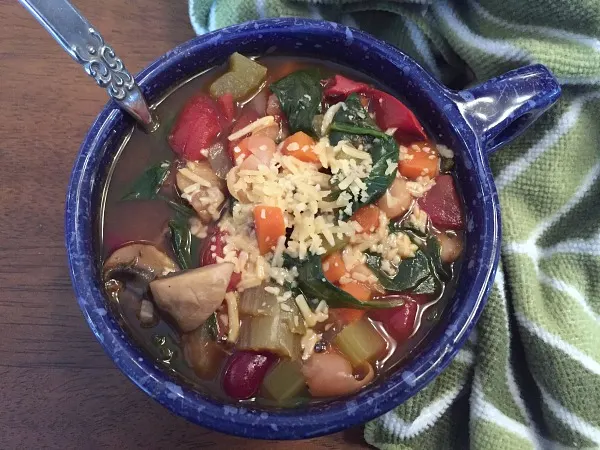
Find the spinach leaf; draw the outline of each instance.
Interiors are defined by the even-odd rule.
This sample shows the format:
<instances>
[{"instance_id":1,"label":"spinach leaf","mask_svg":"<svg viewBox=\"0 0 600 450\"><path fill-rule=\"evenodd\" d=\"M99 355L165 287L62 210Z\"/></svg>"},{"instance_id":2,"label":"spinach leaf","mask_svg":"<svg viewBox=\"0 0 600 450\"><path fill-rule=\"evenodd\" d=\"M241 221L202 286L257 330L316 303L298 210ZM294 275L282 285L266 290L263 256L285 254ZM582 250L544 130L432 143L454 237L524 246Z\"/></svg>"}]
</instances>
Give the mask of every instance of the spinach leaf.
<instances>
[{"instance_id":1,"label":"spinach leaf","mask_svg":"<svg viewBox=\"0 0 600 450\"><path fill-rule=\"evenodd\" d=\"M196 215L195 210L189 206L185 204L161 195L158 195L158 199L159 198L167 203L169 207L171 207L176 213L180 214L185 217L192 217Z\"/></svg>"},{"instance_id":2,"label":"spinach leaf","mask_svg":"<svg viewBox=\"0 0 600 450\"><path fill-rule=\"evenodd\" d=\"M429 276L416 287L416 288L411 291L416 294L434 294L438 292L440 287L440 282L438 278L433 275Z\"/></svg>"},{"instance_id":3,"label":"spinach leaf","mask_svg":"<svg viewBox=\"0 0 600 450\"><path fill-rule=\"evenodd\" d=\"M389 221L388 227L389 233L396 233L401 232L407 234L412 241L417 245L421 246L427 237L426 233L417 228L412 224L407 221L397 220L395 221Z\"/></svg>"},{"instance_id":4,"label":"spinach leaf","mask_svg":"<svg viewBox=\"0 0 600 450\"><path fill-rule=\"evenodd\" d=\"M190 258L192 268L201 266L200 262L201 254L201 249L203 241L194 235L192 233L191 237L190 252L191 253ZM187 225L187 219L186 222Z\"/></svg>"},{"instance_id":5,"label":"spinach leaf","mask_svg":"<svg viewBox=\"0 0 600 450\"><path fill-rule=\"evenodd\" d=\"M387 275L381 268L382 256L372 253L366 253L367 258L366 263L375 274L384 288L389 291L398 292L413 290L427 278L431 275L430 260L423 251L418 249L413 258L404 259L399 265L396 275L392 278Z\"/></svg>"},{"instance_id":6,"label":"spinach leaf","mask_svg":"<svg viewBox=\"0 0 600 450\"><path fill-rule=\"evenodd\" d=\"M187 223L180 219L174 219L169 221L168 225L171 236L171 243L174 253L179 264L182 269L188 269L192 267L191 253L192 235Z\"/></svg>"},{"instance_id":7,"label":"spinach leaf","mask_svg":"<svg viewBox=\"0 0 600 450\"><path fill-rule=\"evenodd\" d=\"M371 172L364 181L367 186L367 199L361 199L360 206L372 203L384 194L387 189L392 183L396 176L399 153L397 145L393 137L386 136L386 139L381 139L379 143L374 142L373 148L370 152L374 162ZM386 174L389 164L393 164L395 167L391 173Z\"/></svg>"},{"instance_id":8,"label":"spinach leaf","mask_svg":"<svg viewBox=\"0 0 600 450\"><path fill-rule=\"evenodd\" d=\"M397 168L387 175L386 172L390 163L397 167L398 159L398 148L394 139L386 135L385 139L374 138L362 135L367 139L363 139L363 144L370 152L373 162L372 170L368 176L362 180L367 187L365 195L361 195L359 199L355 198L352 204L352 213L361 207L372 203L379 199L385 192L392 183L397 174ZM330 196L335 199L341 193L334 188ZM357 135L348 135L355 146L357 146L356 142L352 137Z\"/></svg>"},{"instance_id":9,"label":"spinach leaf","mask_svg":"<svg viewBox=\"0 0 600 450\"><path fill-rule=\"evenodd\" d=\"M170 162L165 160L151 166L138 178L133 182L128 193L121 198L122 201L133 200L151 200L157 198L157 195L170 171Z\"/></svg>"},{"instance_id":10,"label":"spinach leaf","mask_svg":"<svg viewBox=\"0 0 600 450\"><path fill-rule=\"evenodd\" d=\"M402 232L408 235L415 244L422 246L416 252L414 258L406 259L400 263L396 276L392 278L381 270L382 256L367 252L367 264L376 275L385 289L396 292L409 291L419 294L430 294L438 292L442 280L450 280L451 272L441 259L441 247L438 240L434 235L425 239L425 235L418 230L406 229L399 223L390 223L389 228L391 233Z\"/></svg>"},{"instance_id":11,"label":"spinach leaf","mask_svg":"<svg viewBox=\"0 0 600 450\"><path fill-rule=\"evenodd\" d=\"M434 236L430 236L426 242L426 251L431 260L435 272L439 278L448 281L452 275L449 267L442 261L441 256L441 246L439 240Z\"/></svg>"},{"instance_id":12,"label":"spinach leaf","mask_svg":"<svg viewBox=\"0 0 600 450\"><path fill-rule=\"evenodd\" d=\"M302 131L310 135L315 135L313 128L313 118L320 112L322 96L322 87L320 83L320 76L318 72L313 70L303 70L294 72L278 81L270 85L270 89L277 97L283 111L286 115L291 133Z\"/></svg>"},{"instance_id":13,"label":"spinach leaf","mask_svg":"<svg viewBox=\"0 0 600 450\"><path fill-rule=\"evenodd\" d=\"M204 325L205 326L209 336L213 341L216 341L218 337L218 326L216 312L212 313L205 322Z\"/></svg>"},{"instance_id":14,"label":"spinach leaf","mask_svg":"<svg viewBox=\"0 0 600 450\"><path fill-rule=\"evenodd\" d=\"M361 127L350 124L334 122L330 127L330 130L336 131L342 133L360 135L367 135L383 139L390 138L387 134L376 129L366 128ZM340 140L338 137L338 142Z\"/></svg>"},{"instance_id":15,"label":"spinach leaf","mask_svg":"<svg viewBox=\"0 0 600 450\"><path fill-rule=\"evenodd\" d=\"M340 108L336 113L333 119L329 138L332 145L336 145L341 140L348 140L356 147L363 145L364 149L370 153L373 163L372 169L368 177L363 180L367 187L365 195L361 195L361 199L355 199L352 204L352 212L365 205L372 203L384 194L396 176L397 168L392 173L386 174L389 164L397 166L399 153L397 144L394 138L387 135L379 129L360 102L359 97L355 94L351 94L346 101L346 108ZM340 195L333 190L332 194Z\"/></svg>"},{"instance_id":16,"label":"spinach leaf","mask_svg":"<svg viewBox=\"0 0 600 450\"><path fill-rule=\"evenodd\" d=\"M177 260L181 268L185 270L199 265L199 254L200 240L191 234L185 217L178 216L168 223L171 235L171 244ZM205 321L204 326L210 338L215 341L218 337L218 327L216 311Z\"/></svg>"},{"instance_id":17,"label":"spinach leaf","mask_svg":"<svg viewBox=\"0 0 600 450\"><path fill-rule=\"evenodd\" d=\"M334 122L338 124L343 124L353 126L359 128L373 130L383 134L360 101L360 98L355 92L347 97L344 103L344 107L340 108L335 115ZM361 135L366 133L357 133Z\"/></svg>"},{"instance_id":18,"label":"spinach leaf","mask_svg":"<svg viewBox=\"0 0 600 450\"><path fill-rule=\"evenodd\" d=\"M287 269L290 269L295 266L299 267L301 263L301 260L297 258L293 257L286 253L283 253L282 257L283 259L283 267Z\"/></svg>"},{"instance_id":19,"label":"spinach leaf","mask_svg":"<svg viewBox=\"0 0 600 450\"><path fill-rule=\"evenodd\" d=\"M400 299L387 301L383 300L378 301L374 300L367 302L360 301L331 283L326 279L322 270L321 257L317 255L313 255L298 268L299 274L297 279L300 289L305 296L311 297L326 301L329 307L348 307L360 309L380 309L396 307L401 305L405 302Z\"/></svg>"}]
</instances>

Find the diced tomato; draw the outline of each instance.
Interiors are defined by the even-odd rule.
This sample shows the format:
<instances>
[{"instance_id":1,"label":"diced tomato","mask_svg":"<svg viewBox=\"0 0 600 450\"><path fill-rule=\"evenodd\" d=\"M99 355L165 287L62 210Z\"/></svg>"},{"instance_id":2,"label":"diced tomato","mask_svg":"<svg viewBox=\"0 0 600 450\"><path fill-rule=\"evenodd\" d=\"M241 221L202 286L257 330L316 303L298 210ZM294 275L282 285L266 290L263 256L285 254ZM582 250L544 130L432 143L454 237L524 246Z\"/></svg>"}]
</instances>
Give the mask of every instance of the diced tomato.
<instances>
[{"instance_id":1,"label":"diced tomato","mask_svg":"<svg viewBox=\"0 0 600 450\"><path fill-rule=\"evenodd\" d=\"M416 117L406 106L393 96L384 92L371 88L367 95L371 97L371 107L375 115L375 119L379 127L384 130L391 128L397 128L397 132L400 136L407 135L422 139L427 139L426 133Z\"/></svg>"},{"instance_id":2,"label":"diced tomato","mask_svg":"<svg viewBox=\"0 0 600 450\"><path fill-rule=\"evenodd\" d=\"M259 114L253 109L247 109L243 113L233 126L230 132L230 134L234 133L240 130L260 118ZM238 144L245 136L237 140L229 141L228 148L229 154L231 158L234 163L238 155L234 154L234 149Z\"/></svg>"},{"instance_id":3,"label":"diced tomato","mask_svg":"<svg viewBox=\"0 0 600 450\"><path fill-rule=\"evenodd\" d=\"M229 93L219 96L218 101L219 105L223 113L224 118L229 122L233 120L235 116L235 104L233 99L233 95Z\"/></svg>"},{"instance_id":4,"label":"diced tomato","mask_svg":"<svg viewBox=\"0 0 600 450\"><path fill-rule=\"evenodd\" d=\"M418 303L413 300L407 300L403 305L395 308L374 310L370 312L370 317L382 323L388 333L400 344L406 341L414 331L415 320L418 307Z\"/></svg>"},{"instance_id":5,"label":"diced tomato","mask_svg":"<svg viewBox=\"0 0 600 450\"><path fill-rule=\"evenodd\" d=\"M204 238L203 244L200 250L200 265L204 266L218 263L217 262L217 257L224 257L225 238L226 233L214 227L211 232L211 229L205 239ZM241 273L233 272L231 276L227 291L228 292L234 291L241 280Z\"/></svg>"},{"instance_id":6,"label":"diced tomato","mask_svg":"<svg viewBox=\"0 0 600 450\"><path fill-rule=\"evenodd\" d=\"M331 79L329 80L324 90L324 96L333 98L338 97L342 97L344 98L353 93L360 93L368 91L370 88L367 84L354 81L341 75L336 75Z\"/></svg>"},{"instance_id":7,"label":"diced tomato","mask_svg":"<svg viewBox=\"0 0 600 450\"><path fill-rule=\"evenodd\" d=\"M225 120L221 112L219 105L207 94L201 93L191 98L185 105L179 114L168 138L168 142L175 153L185 159L194 161L207 159L205 155L200 152L212 145L225 126Z\"/></svg>"},{"instance_id":8,"label":"diced tomato","mask_svg":"<svg viewBox=\"0 0 600 450\"><path fill-rule=\"evenodd\" d=\"M418 201L420 208L428 214L433 225L443 229L462 230L464 227L464 223L461 203L453 179L452 175L440 175L435 180L436 184L422 197Z\"/></svg>"}]
</instances>

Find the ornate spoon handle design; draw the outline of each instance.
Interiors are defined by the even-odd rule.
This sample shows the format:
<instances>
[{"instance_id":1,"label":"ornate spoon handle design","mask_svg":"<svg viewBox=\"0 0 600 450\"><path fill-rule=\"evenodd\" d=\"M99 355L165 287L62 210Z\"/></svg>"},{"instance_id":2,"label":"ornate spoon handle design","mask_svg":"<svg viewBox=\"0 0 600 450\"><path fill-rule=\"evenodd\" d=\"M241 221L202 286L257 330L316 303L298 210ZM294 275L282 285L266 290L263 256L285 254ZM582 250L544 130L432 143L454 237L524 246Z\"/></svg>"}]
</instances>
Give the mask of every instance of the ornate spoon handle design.
<instances>
[{"instance_id":1,"label":"ornate spoon handle design","mask_svg":"<svg viewBox=\"0 0 600 450\"><path fill-rule=\"evenodd\" d=\"M155 126L152 114L139 87L120 59L111 47L105 43L103 38L68 0L19 0L22 5L34 16L64 49L70 54L73 59L82 65L87 73L117 102L119 106L131 115L148 130L153 130Z\"/></svg>"}]
</instances>

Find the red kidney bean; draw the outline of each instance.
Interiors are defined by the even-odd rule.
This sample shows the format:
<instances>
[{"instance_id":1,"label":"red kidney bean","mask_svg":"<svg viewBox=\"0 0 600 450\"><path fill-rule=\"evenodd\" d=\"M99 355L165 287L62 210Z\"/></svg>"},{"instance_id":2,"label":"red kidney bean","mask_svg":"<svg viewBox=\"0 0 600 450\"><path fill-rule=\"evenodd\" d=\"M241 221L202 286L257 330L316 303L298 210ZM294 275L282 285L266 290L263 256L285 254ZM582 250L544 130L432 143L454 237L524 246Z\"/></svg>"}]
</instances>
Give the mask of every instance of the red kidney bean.
<instances>
[{"instance_id":1,"label":"red kidney bean","mask_svg":"<svg viewBox=\"0 0 600 450\"><path fill-rule=\"evenodd\" d=\"M247 399L255 396L258 391L263 379L271 365L275 362L276 358L273 354L247 351L238 351L231 356L226 366L224 373L222 382L225 393L230 397L237 400Z\"/></svg>"}]
</instances>

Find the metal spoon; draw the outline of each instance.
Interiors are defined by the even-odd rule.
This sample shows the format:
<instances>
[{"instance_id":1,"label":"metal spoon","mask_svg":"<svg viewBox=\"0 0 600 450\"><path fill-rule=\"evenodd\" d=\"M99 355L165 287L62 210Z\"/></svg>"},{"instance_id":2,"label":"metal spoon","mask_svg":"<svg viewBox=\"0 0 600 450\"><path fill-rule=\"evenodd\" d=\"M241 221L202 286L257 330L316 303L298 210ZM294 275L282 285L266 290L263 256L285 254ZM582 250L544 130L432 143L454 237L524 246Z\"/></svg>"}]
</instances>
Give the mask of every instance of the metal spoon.
<instances>
[{"instance_id":1,"label":"metal spoon","mask_svg":"<svg viewBox=\"0 0 600 450\"><path fill-rule=\"evenodd\" d=\"M82 65L87 73L93 78L100 87L105 88L108 94L120 107L131 115L148 131L154 130L157 125L139 87L120 59L102 37L72 4L67 0L18 0L22 5L34 16L75 61Z\"/></svg>"}]
</instances>

